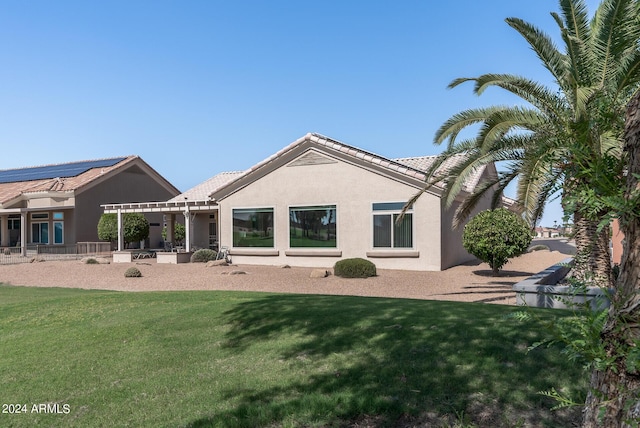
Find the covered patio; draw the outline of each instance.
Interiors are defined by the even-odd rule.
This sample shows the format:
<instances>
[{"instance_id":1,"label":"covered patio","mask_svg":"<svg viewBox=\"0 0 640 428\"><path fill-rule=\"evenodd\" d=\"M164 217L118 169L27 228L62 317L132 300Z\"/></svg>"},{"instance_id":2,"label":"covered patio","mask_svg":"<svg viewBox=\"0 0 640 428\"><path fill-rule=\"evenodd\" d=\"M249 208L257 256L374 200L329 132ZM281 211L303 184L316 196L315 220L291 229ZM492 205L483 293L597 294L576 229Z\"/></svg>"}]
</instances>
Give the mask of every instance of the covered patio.
<instances>
[{"instance_id":1,"label":"covered patio","mask_svg":"<svg viewBox=\"0 0 640 428\"><path fill-rule=\"evenodd\" d=\"M131 261L131 256L127 257L127 252L124 247L123 214L130 213L161 213L164 217L164 226L166 230L166 239L164 247L158 254L165 252L183 254L183 256L175 256L171 259L182 260L196 249L203 248L218 249L219 224L219 211L217 203L212 200L190 200L185 198L184 200L173 200L161 202L149 202L110 204L101 205L105 214L116 214L118 234L117 251L114 255L114 262L124 262ZM176 241L175 237L176 223L184 224L185 230L184 246L174 246ZM162 262L160 255L158 262Z\"/></svg>"}]
</instances>

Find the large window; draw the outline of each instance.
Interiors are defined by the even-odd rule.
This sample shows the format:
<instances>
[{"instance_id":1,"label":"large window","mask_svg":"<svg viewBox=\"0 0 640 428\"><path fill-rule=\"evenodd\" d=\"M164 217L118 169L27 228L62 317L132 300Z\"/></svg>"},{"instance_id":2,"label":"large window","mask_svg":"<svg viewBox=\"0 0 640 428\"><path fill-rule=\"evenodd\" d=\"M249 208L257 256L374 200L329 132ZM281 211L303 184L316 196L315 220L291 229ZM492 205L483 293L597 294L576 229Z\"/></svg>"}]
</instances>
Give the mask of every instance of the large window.
<instances>
[{"instance_id":1,"label":"large window","mask_svg":"<svg viewBox=\"0 0 640 428\"><path fill-rule=\"evenodd\" d=\"M411 209L408 210L400 222L398 222L404 202L396 203L373 203L373 244L374 248L413 248L413 221Z\"/></svg>"},{"instance_id":2,"label":"large window","mask_svg":"<svg viewBox=\"0 0 640 428\"><path fill-rule=\"evenodd\" d=\"M274 212L273 208L256 208L254 209L233 209L233 247L274 247Z\"/></svg>"},{"instance_id":3,"label":"large window","mask_svg":"<svg viewBox=\"0 0 640 428\"><path fill-rule=\"evenodd\" d=\"M311 247L323 247L336 248L337 239L336 218L336 205L323 205L325 206L290 207L290 248Z\"/></svg>"},{"instance_id":4,"label":"large window","mask_svg":"<svg viewBox=\"0 0 640 428\"><path fill-rule=\"evenodd\" d=\"M32 242L42 244L49 244L49 222L43 222L41 223L32 223Z\"/></svg>"}]
</instances>

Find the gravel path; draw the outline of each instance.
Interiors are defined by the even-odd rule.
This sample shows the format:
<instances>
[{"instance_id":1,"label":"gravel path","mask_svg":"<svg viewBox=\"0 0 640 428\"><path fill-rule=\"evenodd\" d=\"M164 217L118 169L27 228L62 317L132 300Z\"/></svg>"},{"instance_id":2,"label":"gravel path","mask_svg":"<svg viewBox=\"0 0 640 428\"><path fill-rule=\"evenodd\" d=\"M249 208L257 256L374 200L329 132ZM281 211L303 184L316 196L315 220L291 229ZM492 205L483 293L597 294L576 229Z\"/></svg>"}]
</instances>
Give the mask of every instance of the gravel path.
<instances>
[{"instance_id":1,"label":"gravel path","mask_svg":"<svg viewBox=\"0 0 640 428\"><path fill-rule=\"evenodd\" d=\"M52 261L0 266L0 283L25 286L65 287L127 291L208 290L231 290L368 296L515 304L515 294L511 289L512 285L566 258L567 254L544 250L529 253L514 259L507 264L499 277L491 277L488 265L477 262L459 266L440 272L425 272L390 270L378 270L378 277L363 279L347 279L331 276L324 278L310 278L311 268L286 268L252 265L207 267L203 264L157 264L154 259L131 263L89 265L76 261ZM131 266L139 267L143 278L124 278L124 271ZM234 275L232 271L241 271L246 273Z\"/></svg>"}]
</instances>

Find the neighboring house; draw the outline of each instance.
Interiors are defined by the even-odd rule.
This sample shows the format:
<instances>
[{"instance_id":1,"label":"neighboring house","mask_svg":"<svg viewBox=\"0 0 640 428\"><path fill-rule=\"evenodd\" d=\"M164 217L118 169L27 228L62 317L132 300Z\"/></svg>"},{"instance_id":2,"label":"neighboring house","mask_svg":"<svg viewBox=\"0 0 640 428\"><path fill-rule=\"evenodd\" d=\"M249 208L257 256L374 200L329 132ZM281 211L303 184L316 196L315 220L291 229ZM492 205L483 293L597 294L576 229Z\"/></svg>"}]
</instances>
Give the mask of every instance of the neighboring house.
<instances>
[{"instance_id":1,"label":"neighboring house","mask_svg":"<svg viewBox=\"0 0 640 428\"><path fill-rule=\"evenodd\" d=\"M98 242L97 225L102 212L101 204L148 200L167 200L180 192L138 156L123 157L5 170L0 170L0 247L20 247L23 254L30 248L40 245L55 246L70 246L80 242ZM150 217L151 244L157 245L161 238L162 214Z\"/></svg>"},{"instance_id":2,"label":"neighboring house","mask_svg":"<svg viewBox=\"0 0 640 428\"><path fill-rule=\"evenodd\" d=\"M493 165L476 172L465 185L462 193L450 209L445 209L439 188L435 187L424 193L408 211L402 220L398 221L403 205L424 187L425 171L436 156L395 159L388 159L316 134L308 134L244 172L221 173L188 191L165 202L104 205L105 212L162 212L167 214L167 225L170 231L177 215L183 215L187 232L186 249L229 247L234 263L329 267L342 258L359 257L371 260L381 269L440 270L474 259L462 247L462 229L451 230L453 214L461 199L484 178L497 174ZM473 214L490 207L491 195L487 195Z\"/></svg>"}]
</instances>

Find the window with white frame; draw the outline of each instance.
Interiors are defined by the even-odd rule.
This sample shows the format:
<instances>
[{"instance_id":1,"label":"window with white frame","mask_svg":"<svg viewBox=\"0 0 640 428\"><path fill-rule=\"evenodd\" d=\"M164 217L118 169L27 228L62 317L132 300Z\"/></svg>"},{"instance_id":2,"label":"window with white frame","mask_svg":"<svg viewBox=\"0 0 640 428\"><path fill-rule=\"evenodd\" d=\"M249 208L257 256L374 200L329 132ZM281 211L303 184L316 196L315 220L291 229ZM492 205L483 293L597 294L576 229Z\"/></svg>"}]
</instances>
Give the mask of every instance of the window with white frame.
<instances>
[{"instance_id":1,"label":"window with white frame","mask_svg":"<svg viewBox=\"0 0 640 428\"><path fill-rule=\"evenodd\" d=\"M249 208L247 209L232 209L233 225L233 247L263 247L274 248L274 208Z\"/></svg>"},{"instance_id":2,"label":"window with white frame","mask_svg":"<svg viewBox=\"0 0 640 428\"><path fill-rule=\"evenodd\" d=\"M319 206L313 206L291 207L289 211L290 215L290 248L316 247L329 248L337 248L337 242L336 205L323 205Z\"/></svg>"},{"instance_id":3,"label":"window with white frame","mask_svg":"<svg viewBox=\"0 0 640 428\"><path fill-rule=\"evenodd\" d=\"M40 212L41 213L31 213L31 242L38 244L49 244L49 213L45 212L44 213Z\"/></svg>"},{"instance_id":4,"label":"window with white frame","mask_svg":"<svg viewBox=\"0 0 640 428\"><path fill-rule=\"evenodd\" d=\"M53 212L53 244L64 244L64 212Z\"/></svg>"},{"instance_id":5,"label":"window with white frame","mask_svg":"<svg viewBox=\"0 0 640 428\"><path fill-rule=\"evenodd\" d=\"M413 216L412 209L410 207L399 222L404 202L387 202L385 203L372 203L373 215L373 248L413 248Z\"/></svg>"},{"instance_id":6,"label":"window with white frame","mask_svg":"<svg viewBox=\"0 0 640 428\"><path fill-rule=\"evenodd\" d=\"M32 243L43 244L49 244L49 222L32 222Z\"/></svg>"}]
</instances>

